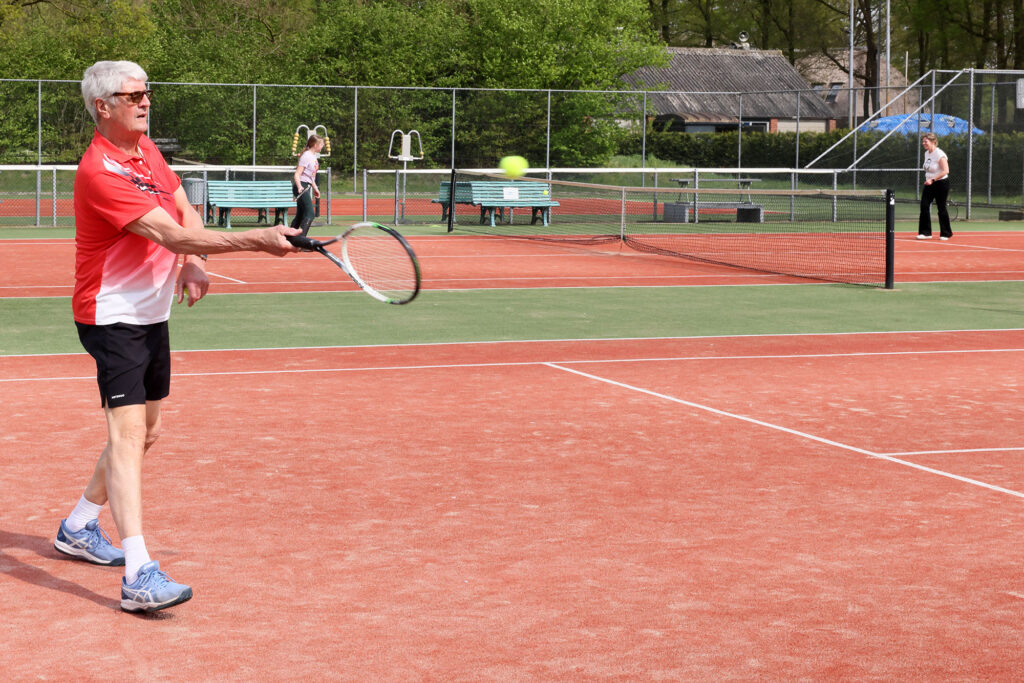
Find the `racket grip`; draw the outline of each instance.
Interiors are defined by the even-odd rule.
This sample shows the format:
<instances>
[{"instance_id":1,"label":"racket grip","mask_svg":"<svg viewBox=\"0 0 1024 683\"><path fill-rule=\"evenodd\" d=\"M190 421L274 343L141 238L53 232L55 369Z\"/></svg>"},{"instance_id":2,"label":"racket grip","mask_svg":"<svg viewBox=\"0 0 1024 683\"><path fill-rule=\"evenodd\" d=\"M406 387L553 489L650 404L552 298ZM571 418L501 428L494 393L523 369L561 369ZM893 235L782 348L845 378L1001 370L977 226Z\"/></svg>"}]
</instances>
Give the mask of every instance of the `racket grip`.
<instances>
[{"instance_id":1,"label":"racket grip","mask_svg":"<svg viewBox=\"0 0 1024 683\"><path fill-rule=\"evenodd\" d=\"M294 236L286 236L286 239L295 246L301 249L312 251L316 251L317 247L321 246L321 242L317 240L300 235Z\"/></svg>"}]
</instances>

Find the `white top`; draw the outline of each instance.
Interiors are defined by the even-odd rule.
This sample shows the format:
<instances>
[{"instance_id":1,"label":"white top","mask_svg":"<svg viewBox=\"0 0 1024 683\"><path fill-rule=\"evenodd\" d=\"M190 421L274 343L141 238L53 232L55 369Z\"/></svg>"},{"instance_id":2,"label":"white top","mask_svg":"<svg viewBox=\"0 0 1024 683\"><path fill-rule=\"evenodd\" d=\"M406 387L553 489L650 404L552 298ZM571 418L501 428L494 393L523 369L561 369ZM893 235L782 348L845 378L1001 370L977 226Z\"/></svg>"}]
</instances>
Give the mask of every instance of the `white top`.
<instances>
[{"instance_id":1,"label":"white top","mask_svg":"<svg viewBox=\"0 0 1024 683\"><path fill-rule=\"evenodd\" d=\"M315 184L316 175L318 171L319 165L318 159L319 155L310 149L306 149L301 155L298 162L298 166L302 168L300 182L304 183Z\"/></svg>"},{"instance_id":2,"label":"white top","mask_svg":"<svg viewBox=\"0 0 1024 683\"><path fill-rule=\"evenodd\" d=\"M942 174L940 163L941 159L948 158L945 152L936 146L933 150L925 153L923 167L925 171L926 180L933 180L938 176Z\"/></svg>"}]
</instances>

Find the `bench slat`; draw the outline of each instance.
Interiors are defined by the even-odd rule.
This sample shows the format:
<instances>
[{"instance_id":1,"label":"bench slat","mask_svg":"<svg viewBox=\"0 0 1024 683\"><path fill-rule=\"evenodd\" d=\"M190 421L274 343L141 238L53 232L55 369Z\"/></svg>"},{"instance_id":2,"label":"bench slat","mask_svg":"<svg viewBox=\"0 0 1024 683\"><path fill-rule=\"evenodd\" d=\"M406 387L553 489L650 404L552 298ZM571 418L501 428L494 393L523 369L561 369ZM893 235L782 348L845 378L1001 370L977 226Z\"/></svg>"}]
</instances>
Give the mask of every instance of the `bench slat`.
<instances>
[{"instance_id":1,"label":"bench slat","mask_svg":"<svg viewBox=\"0 0 1024 683\"><path fill-rule=\"evenodd\" d=\"M287 220L287 210L296 206L292 191L291 181L207 181L207 201L210 206L218 209L220 223L230 230L230 209L235 208L253 208L261 211L275 209L275 214L280 214L283 220Z\"/></svg>"},{"instance_id":2,"label":"bench slat","mask_svg":"<svg viewBox=\"0 0 1024 683\"><path fill-rule=\"evenodd\" d=\"M455 203L480 206L482 224L489 217L491 226L495 225L495 213L499 214L499 219L504 219L504 208L532 208L531 224L540 219L546 227L549 221L551 207L559 206L559 202L551 198L549 185L540 183L507 181L457 181L455 191ZM438 198L431 201L442 205L442 222L447 220L451 195L450 181L441 181ZM518 199L506 198L506 188L516 188ZM509 222L513 218L510 211Z\"/></svg>"}]
</instances>

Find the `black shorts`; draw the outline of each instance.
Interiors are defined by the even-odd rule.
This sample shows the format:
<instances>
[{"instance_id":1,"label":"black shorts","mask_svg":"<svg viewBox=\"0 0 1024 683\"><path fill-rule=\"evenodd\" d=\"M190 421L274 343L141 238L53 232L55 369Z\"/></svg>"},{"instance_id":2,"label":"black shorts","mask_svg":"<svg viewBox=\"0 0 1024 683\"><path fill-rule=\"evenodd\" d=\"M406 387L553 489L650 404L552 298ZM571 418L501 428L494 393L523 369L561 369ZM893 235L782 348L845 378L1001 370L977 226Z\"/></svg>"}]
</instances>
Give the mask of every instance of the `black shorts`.
<instances>
[{"instance_id":1,"label":"black shorts","mask_svg":"<svg viewBox=\"0 0 1024 683\"><path fill-rule=\"evenodd\" d=\"M161 400L169 394L170 376L170 355L168 327L167 321L149 325L118 323L107 325L89 325L76 322L79 338L86 351L93 357L97 366L97 381L101 396L101 405L113 408L128 405L143 404L147 401Z\"/></svg>"}]
</instances>

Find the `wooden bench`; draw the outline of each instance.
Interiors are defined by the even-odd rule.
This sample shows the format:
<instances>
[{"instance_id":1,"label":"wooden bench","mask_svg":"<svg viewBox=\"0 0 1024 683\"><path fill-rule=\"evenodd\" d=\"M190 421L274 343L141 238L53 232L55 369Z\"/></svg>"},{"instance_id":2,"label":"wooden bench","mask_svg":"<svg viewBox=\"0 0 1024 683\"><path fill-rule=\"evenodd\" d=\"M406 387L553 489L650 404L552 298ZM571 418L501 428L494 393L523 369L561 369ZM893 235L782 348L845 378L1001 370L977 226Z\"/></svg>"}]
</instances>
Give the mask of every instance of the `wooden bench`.
<instances>
[{"instance_id":1,"label":"wooden bench","mask_svg":"<svg viewBox=\"0 0 1024 683\"><path fill-rule=\"evenodd\" d=\"M505 221L505 209L509 210L507 222L512 223L515 208L531 208L531 225L540 220L544 226L549 225L551 208L559 206L559 202L551 199L549 184L543 183L508 181L456 181L454 203L478 206L480 210L480 224L488 222L491 226L495 226L495 214L500 222ZM451 198L450 181L441 181L438 198L431 201L442 205L442 223L447 221Z\"/></svg>"},{"instance_id":2,"label":"wooden bench","mask_svg":"<svg viewBox=\"0 0 1024 683\"><path fill-rule=\"evenodd\" d=\"M211 214L207 220L211 219L214 206L218 211L218 225L231 229L230 214L232 208L250 208L258 210L257 222L266 221L268 210L273 209L275 213L275 224L287 222L287 210L296 206L291 181L218 181L212 180L207 182L207 200Z\"/></svg>"}]
</instances>

